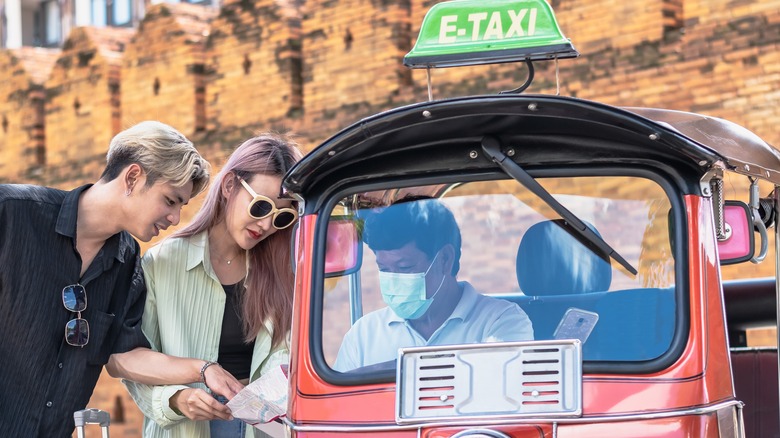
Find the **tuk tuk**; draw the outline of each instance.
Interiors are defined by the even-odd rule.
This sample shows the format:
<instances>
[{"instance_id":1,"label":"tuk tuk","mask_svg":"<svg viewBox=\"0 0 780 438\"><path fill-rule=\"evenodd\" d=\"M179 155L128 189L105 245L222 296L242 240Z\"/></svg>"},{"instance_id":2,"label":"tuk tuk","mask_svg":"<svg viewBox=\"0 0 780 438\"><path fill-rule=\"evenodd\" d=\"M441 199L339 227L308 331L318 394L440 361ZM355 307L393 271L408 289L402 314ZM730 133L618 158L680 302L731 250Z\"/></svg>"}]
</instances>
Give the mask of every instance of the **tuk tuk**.
<instances>
[{"instance_id":1,"label":"tuk tuk","mask_svg":"<svg viewBox=\"0 0 780 438\"><path fill-rule=\"evenodd\" d=\"M579 54L559 29L552 10L544 0L457 0L434 5L425 17L415 48L403 60L408 67L425 69L520 61L529 67L528 82L513 92L427 101L397 108L355 122L314 149L285 176L282 188L301 202L294 249L295 301L290 353L288 410L283 422L290 436L545 437L770 437L778 434L777 349L746 347L744 331L759 324L776 326L779 233L774 225L780 191L780 154L755 134L726 120L673 110L617 107L571 97L519 93L533 80L533 62L562 60ZM774 277L723 282L723 265L760 262L774 252Z\"/></svg>"}]
</instances>

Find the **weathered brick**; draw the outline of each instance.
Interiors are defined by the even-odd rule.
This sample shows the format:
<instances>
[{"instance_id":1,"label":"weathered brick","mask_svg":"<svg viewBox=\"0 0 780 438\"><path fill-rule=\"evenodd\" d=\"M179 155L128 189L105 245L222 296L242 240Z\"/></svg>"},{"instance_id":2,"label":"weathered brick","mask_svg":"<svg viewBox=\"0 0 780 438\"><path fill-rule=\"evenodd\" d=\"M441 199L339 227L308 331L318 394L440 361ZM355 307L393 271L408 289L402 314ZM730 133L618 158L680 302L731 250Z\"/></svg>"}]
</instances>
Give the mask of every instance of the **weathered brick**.
<instances>
[{"instance_id":1,"label":"weathered brick","mask_svg":"<svg viewBox=\"0 0 780 438\"><path fill-rule=\"evenodd\" d=\"M426 71L405 69L400 62L413 44L424 14L435 0L380 1L374 0L227 0L216 18L203 20L204 9L182 14L173 12L177 6L154 6L123 58L120 37L112 48L101 36L104 30L74 30L45 83L45 165L30 174L30 150L41 150L38 133L24 129L36 120L28 108L36 100L32 92L24 100L2 99L0 113L8 119L7 132L0 130L0 180L42 183L67 188L99 177L109 139L120 128L144 118L160 118L187 133L217 170L238 143L259 131L271 129L294 133L307 151L338 130L370 114L427 98ZM576 2L551 0L564 33L582 53L581 58L559 61L557 70L561 94L622 106L662 107L725 118L749 128L772 145L780 144L780 0L664 0L660 2L603 0ZM488 94L517 87L527 78L523 65L508 64L431 71L434 99L459 95ZM19 78L41 76L41 71L26 64L20 68L8 53L0 53L0 96L35 88ZM538 63L529 93L556 93L555 62ZM102 379L92 400L108 408L127 393L111 379ZM734 269L757 276L766 275L773 265L743 265L722 268L725 276ZM130 402L124 404L130 434L141 429L137 408ZM185 211L181 221L186 224L202 201L201 195ZM729 182L736 192L746 189L745 178ZM617 187L616 193L630 193L631 187ZM158 94L154 96L154 78L159 80ZM203 82L199 84L197 70L202 68Z\"/></svg>"},{"instance_id":2,"label":"weathered brick","mask_svg":"<svg viewBox=\"0 0 780 438\"><path fill-rule=\"evenodd\" d=\"M40 172L45 164L44 97L43 84L59 52L55 49L25 47L20 49L0 51L0 178L24 178Z\"/></svg>"},{"instance_id":3,"label":"weathered brick","mask_svg":"<svg viewBox=\"0 0 780 438\"><path fill-rule=\"evenodd\" d=\"M212 25L208 41L209 57L207 66L208 72L205 94L208 131L227 130L254 124L272 124L274 120L294 119L300 117L303 107L301 76L301 13L296 2L279 0L248 0L225 4Z\"/></svg>"},{"instance_id":4,"label":"weathered brick","mask_svg":"<svg viewBox=\"0 0 780 438\"><path fill-rule=\"evenodd\" d=\"M315 129L321 126L342 126L347 122L352 122L381 108L392 106L394 97L411 84L411 73L403 67L400 60L411 47L410 30L409 2L380 2L368 0L354 0L340 1L319 0L306 2L306 12L303 22L303 82L307 125Z\"/></svg>"},{"instance_id":5,"label":"weathered brick","mask_svg":"<svg viewBox=\"0 0 780 438\"><path fill-rule=\"evenodd\" d=\"M121 54L135 30L120 28L93 28L83 27L74 29L66 41L49 78L46 82L45 124L48 135L46 145L46 162L56 166L67 163L76 165L94 155L104 154L112 137L120 131L120 68Z\"/></svg>"},{"instance_id":6,"label":"weathered brick","mask_svg":"<svg viewBox=\"0 0 780 438\"><path fill-rule=\"evenodd\" d=\"M210 22L216 15L216 9L183 3L177 4L162 3L150 8L124 53L121 72L122 76L122 129L144 120L155 119L174 126L187 136L205 129L205 43L210 31Z\"/></svg>"}]
</instances>

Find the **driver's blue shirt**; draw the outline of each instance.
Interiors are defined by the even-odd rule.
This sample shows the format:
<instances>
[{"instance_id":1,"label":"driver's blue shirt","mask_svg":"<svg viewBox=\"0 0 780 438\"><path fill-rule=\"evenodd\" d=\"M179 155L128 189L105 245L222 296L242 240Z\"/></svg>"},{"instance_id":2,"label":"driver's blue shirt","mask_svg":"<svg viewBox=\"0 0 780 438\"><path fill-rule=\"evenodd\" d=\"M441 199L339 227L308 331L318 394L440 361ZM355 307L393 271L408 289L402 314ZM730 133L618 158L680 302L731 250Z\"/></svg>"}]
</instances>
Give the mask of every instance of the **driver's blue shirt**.
<instances>
[{"instance_id":1,"label":"driver's blue shirt","mask_svg":"<svg viewBox=\"0 0 780 438\"><path fill-rule=\"evenodd\" d=\"M486 296L479 293L468 282L459 282L463 292L459 302L447 320L427 340L414 329L407 321L399 317L388 307L377 310L364 316L355 323L345 336L339 351L333 369L343 372L366 366L397 359L398 348L422 346L533 340L533 329L530 319L518 305L507 301Z\"/></svg>"}]
</instances>

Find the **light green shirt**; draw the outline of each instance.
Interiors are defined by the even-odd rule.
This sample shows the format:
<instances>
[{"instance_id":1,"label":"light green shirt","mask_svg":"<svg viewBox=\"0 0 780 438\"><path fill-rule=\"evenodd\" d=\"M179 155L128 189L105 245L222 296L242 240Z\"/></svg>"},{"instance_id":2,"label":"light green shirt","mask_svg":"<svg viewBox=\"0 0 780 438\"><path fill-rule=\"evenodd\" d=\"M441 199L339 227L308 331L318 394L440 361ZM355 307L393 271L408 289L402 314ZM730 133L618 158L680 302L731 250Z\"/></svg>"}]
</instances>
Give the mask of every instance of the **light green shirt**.
<instances>
[{"instance_id":1,"label":"light green shirt","mask_svg":"<svg viewBox=\"0 0 780 438\"><path fill-rule=\"evenodd\" d=\"M207 232L187 238L169 238L147 251L142 260L142 265L148 289L142 323L142 328L153 349L174 356L195 358L212 361L217 361L226 296L210 262ZM169 400L177 391L191 387L206 389L203 384L151 386L123 380L124 384L145 416L143 436L147 438L209 438L209 421L193 421L174 412L169 405ZM278 365L289 362L287 346L280 346L271 351L271 339L272 327L267 320L266 331L259 333L255 341L250 372L250 380L254 381L267 371ZM247 427L247 437L251 436L254 428Z\"/></svg>"}]
</instances>

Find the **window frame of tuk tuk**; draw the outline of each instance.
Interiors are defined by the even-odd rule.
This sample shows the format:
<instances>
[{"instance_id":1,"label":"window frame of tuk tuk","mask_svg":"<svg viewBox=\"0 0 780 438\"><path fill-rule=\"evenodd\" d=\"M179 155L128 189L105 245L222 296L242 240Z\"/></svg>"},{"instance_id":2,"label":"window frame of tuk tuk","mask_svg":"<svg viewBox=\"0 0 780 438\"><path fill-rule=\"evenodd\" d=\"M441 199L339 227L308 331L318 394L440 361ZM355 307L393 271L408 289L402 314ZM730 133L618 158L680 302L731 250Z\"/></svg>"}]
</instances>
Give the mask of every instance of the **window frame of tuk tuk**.
<instances>
[{"instance_id":1,"label":"window frame of tuk tuk","mask_svg":"<svg viewBox=\"0 0 780 438\"><path fill-rule=\"evenodd\" d=\"M651 170L646 166L617 166L613 167L583 165L577 167L538 169L530 172L535 179L561 177L599 177L606 176L647 178L659 185L669 199L675 223L670 232L670 244L674 260L674 300L676 312L674 333L669 347L665 353L653 360L637 362L620 361L601 362L583 361L583 373L628 374L647 374L668 368L682 355L688 340L690 325L689 279L687 225L683 196L691 194L701 197L701 193L690 193L690 189L699 186L688 185L688 189L674 182L685 180L672 169L660 165ZM324 196L326 200L322 202L318 200L310 201L307 205L320 205L318 217L325 220L318 220L315 229L315 249L312 272L309 345L309 353L317 374L329 383L341 386L393 383L396 378L396 368L366 373L343 373L332 369L325 358L323 345L324 273L326 235L329 215L345 197L360 193L410 187L443 184L456 184L480 181L501 180L512 180L497 168L496 171L461 172L408 179L396 179L384 178L378 182L347 183L336 187L331 187Z\"/></svg>"}]
</instances>

